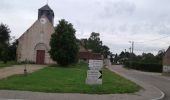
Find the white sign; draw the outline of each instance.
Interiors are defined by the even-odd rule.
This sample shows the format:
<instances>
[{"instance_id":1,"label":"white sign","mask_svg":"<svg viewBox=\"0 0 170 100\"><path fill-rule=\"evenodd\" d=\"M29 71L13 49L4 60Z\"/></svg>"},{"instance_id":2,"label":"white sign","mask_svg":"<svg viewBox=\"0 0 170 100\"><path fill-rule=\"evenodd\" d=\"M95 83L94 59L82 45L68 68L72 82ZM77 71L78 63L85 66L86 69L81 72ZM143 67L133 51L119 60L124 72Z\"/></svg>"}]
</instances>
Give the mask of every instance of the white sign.
<instances>
[{"instance_id":1,"label":"white sign","mask_svg":"<svg viewBox=\"0 0 170 100\"><path fill-rule=\"evenodd\" d=\"M87 77L93 79L99 79L102 74L98 71L100 70L88 70L87 73Z\"/></svg>"},{"instance_id":2,"label":"white sign","mask_svg":"<svg viewBox=\"0 0 170 100\"><path fill-rule=\"evenodd\" d=\"M89 60L89 68L92 70L101 70L101 69L103 66L103 61L101 60Z\"/></svg>"},{"instance_id":3,"label":"white sign","mask_svg":"<svg viewBox=\"0 0 170 100\"><path fill-rule=\"evenodd\" d=\"M103 65L103 61L101 60L89 60L89 64L96 65Z\"/></svg>"},{"instance_id":4,"label":"white sign","mask_svg":"<svg viewBox=\"0 0 170 100\"><path fill-rule=\"evenodd\" d=\"M103 61L101 60L89 60L89 69L91 69L87 71L87 74L86 83L92 85L98 84L102 84L102 71L101 70L103 66Z\"/></svg>"}]
</instances>

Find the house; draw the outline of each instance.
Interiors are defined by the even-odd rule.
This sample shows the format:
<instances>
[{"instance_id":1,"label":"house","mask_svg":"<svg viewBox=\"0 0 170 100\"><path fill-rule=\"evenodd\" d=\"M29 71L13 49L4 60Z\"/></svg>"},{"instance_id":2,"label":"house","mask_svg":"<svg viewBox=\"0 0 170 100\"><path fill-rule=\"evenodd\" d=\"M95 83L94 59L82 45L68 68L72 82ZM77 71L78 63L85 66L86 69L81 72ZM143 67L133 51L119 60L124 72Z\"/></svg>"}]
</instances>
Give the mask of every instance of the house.
<instances>
[{"instance_id":1,"label":"house","mask_svg":"<svg viewBox=\"0 0 170 100\"><path fill-rule=\"evenodd\" d=\"M99 53L92 53L91 50L89 50L85 48L83 40L80 40L79 45L79 61L83 61L87 62L91 59L96 60L102 60L103 58L101 54Z\"/></svg>"},{"instance_id":2,"label":"house","mask_svg":"<svg viewBox=\"0 0 170 100\"><path fill-rule=\"evenodd\" d=\"M54 31L54 25L53 27L54 19L54 13L52 9L47 5L46 5L39 9L38 10L38 18L28 30L21 35L18 40L17 55L17 61L19 62L23 62L27 60L27 61L36 63L37 64L47 64L54 63L52 59L50 57L49 53L48 53L50 49L49 43L50 41L51 35Z\"/></svg>"},{"instance_id":3,"label":"house","mask_svg":"<svg viewBox=\"0 0 170 100\"><path fill-rule=\"evenodd\" d=\"M163 73L170 74L170 47L169 47L166 52L163 58Z\"/></svg>"}]
</instances>

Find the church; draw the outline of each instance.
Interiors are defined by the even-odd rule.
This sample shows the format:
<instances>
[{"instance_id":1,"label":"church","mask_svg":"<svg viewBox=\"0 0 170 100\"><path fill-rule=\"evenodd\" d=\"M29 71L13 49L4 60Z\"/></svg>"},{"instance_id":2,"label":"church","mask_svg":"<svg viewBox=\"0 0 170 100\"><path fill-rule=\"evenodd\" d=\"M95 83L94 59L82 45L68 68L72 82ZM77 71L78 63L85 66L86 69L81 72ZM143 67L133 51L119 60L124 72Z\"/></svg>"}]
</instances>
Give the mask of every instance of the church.
<instances>
[{"instance_id":1,"label":"church","mask_svg":"<svg viewBox=\"0 0 170 100\"><path fill-rule=\"evenodd\" d=\"M55 63L50 57L49 53L50 49L50 44L49 46L51 36L54 31L54 13L52 9L47 4L39 9L38 10L38 18L29 29L28 29L18 38L17 55L17 62L23 62L27 61L31 63L40 64L53 64ZM80 42L79 47L80 47L79 52L79 58L80 62L82 60L88 62L89 59L102 59L102 58L101 54L89 52L88 50L82 49L83 48L84 48L82 44Z\"/></svg>"},{"instance_id":2,"label":"church","mask_svg":"<svg viewBox=\"0 0 170 100\"><path fill-rule=\"evenodd\" d=\"M40 64L51 64L55 62L50 58L49 52L50 48L49 44L51 36L51 35L54 31L54 25L53 27L54 21L54 13L52 9L48 5L43 6L42 8L38 9L38 18L29 29L26 30L18 39L17 56L17 61L20 62L28 61L33 63Z\"/></svg>"}]
</instances>

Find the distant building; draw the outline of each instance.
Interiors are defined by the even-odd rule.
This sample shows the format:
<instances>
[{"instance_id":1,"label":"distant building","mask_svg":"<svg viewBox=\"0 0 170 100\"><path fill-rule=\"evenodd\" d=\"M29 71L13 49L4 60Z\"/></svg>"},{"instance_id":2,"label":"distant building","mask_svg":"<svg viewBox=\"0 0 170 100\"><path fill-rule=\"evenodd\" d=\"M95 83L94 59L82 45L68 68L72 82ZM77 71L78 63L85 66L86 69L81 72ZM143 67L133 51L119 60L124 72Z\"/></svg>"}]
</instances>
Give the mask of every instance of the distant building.
<instances>
[{"instance_id":1,"label":"distant building","mask_svg":"<svg viewBox=\"0 0 170 100\"><path fill-rule=\"evenodd\" d=\"M166 52L163 58L163 72L169 74L170 74L170 47L169 47Z\"/></svg>"},{"instance_id":2,"label":"distant building","mask_svg":"<svg viewBox=\"0 0 170 100\"><path fill-rule=\"evenodd\" d=\"M17 60L18 62L22 62L27 60L28 61L33 62L37 64L47 64L54 63L52 59L50 57L49 53L48 53L50 49L49 43L50 41L51 35L54 31L53 20L54 22L54 13L52 9L47 5L46 5L39 9L38 10L38 18L30 28L24 33L23 33L21 37L20 36L18 40L17 55Z\"/></svg>"},{"instance_id":3,"label":"distant building","mask_svg":"<svg viewBox=\"0 0 170 100\"><path fill-rule=\"evenodd\" d=\"M99 53L92 53L91 50L86 49L84 45L83 41L80 40L79 47L80 48L79 51L79 61L83 61L87 62L91 59L96 60L102 60L103 58L101 54Z\"/></svg>"}]
</instances>

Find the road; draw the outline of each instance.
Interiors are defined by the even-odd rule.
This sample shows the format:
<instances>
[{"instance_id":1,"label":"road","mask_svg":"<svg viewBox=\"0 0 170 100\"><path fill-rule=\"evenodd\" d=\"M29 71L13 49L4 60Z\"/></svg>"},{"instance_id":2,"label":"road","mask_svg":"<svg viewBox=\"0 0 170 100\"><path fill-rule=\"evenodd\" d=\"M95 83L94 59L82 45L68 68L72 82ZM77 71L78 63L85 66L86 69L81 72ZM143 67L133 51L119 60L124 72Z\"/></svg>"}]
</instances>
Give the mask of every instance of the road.
<instances>
[{"instance_id":1,"label":"road","mask_svg":"<svg viewBox=\"0 0 170 100\"><path fill-rule=\"evenodd\" d=\"M166 76L162 76L160 73L156 73L144 72L133 70L129 70L124 68L120 65L115 65L111 67L111 69L116 71L125 75L127 75L140 81L144 82L144 83L152 85L156 87L165 93L165 99L163 100L170 100L170 77Z\"/></svg>"}]
</instances>

